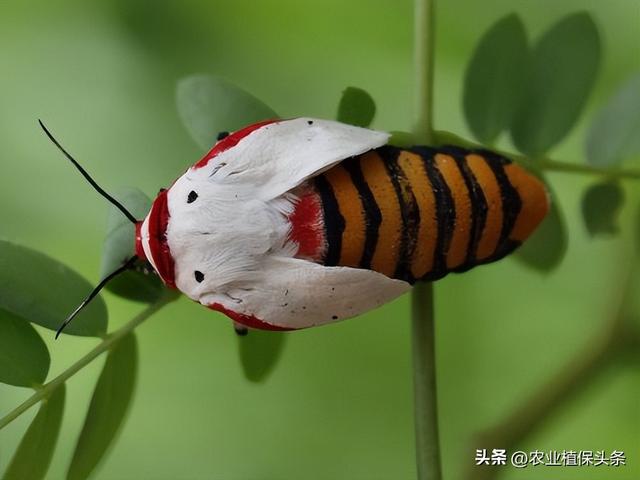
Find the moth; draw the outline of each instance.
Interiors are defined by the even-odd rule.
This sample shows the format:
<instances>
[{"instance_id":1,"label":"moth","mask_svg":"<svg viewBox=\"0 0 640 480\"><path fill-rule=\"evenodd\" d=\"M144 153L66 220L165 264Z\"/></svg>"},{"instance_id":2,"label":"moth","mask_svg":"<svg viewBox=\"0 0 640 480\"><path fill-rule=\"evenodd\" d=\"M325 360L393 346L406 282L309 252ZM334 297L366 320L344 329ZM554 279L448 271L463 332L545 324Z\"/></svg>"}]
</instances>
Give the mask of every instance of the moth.
<instances>
[{"instance_id":1,"label":"moth","mask_svg":"<svg viewBox=\"0 0 640 480\"><path fill-rule=\"evenodd\" d=\"M434 280L503 258L528 238L549 210L549 198L542 182L520 166L493 151L449 146L400 148L388 145L390 134L312 117L259 122L219 139L210 151L167 188L160 191L145 219L137 219L99 187L41 124L46 133L91 183L135 224L135 255L102 282L66 320L61 330L109 279L141 261L148 262L167 287L175 288L206 307L221 312L244 327L272 330L292 330L321 325L353 317L384 304L410 290L414 282Z\"/></svg>"}]
</instances>

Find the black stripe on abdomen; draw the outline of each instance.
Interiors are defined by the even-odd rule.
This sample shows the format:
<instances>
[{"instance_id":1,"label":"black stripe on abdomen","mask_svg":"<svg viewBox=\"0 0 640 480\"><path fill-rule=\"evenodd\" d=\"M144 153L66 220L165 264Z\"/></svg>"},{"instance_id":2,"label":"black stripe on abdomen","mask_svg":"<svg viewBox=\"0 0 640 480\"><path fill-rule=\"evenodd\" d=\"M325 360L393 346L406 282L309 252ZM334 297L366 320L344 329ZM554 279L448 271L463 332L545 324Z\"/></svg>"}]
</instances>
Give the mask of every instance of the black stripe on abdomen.
<instances>
[{"instance_id":1,"label":"black stripe on abdomen","mask_svg":"<svg viewBox=\"0 0 640 480\"><path fill-rule=\"evenodd\" d=\"M500 259L512 251L518 246L518 242L509 241L509 236L512 231L519 213L522 207L522 200L518 192L511 183L504 170L504 165L512 162L494 152L484 150L480 150L476 152L483 157L493 172L501 192L503 216L503 222L498 244L495 251L485 262L494 261Z\"/></svg>"},{"instance_id":2,"label":"black stripe on abdomen","mask_svg":"<svg viewBox=\"0 0 640 480\"><path fill-rule=\"evenodd\" d=\"M314 178L314 184L322 203L324 226L327 246L324 258L322 263L327 266L334 266L338 264L340 258L342 245L342 237L345 227L345 222L344 218L340 212L339 206L331 185L323 175Z\"/></svg>"},{"instance_id":3,"label":"black stripe on abdomen","mask_svg":"<svg viewBox=\"0 0 640 480\"><path fill-rule=\"evenodd\" d=\"M469 196L471 208L471 227L470 236L466 259L463 265L453 270L457 272L463 272L468 270L476 265L476 253L485 225L488 207L486 198L480 185L468 165L466 158L470 151L459 147L451 146L441 148L442 152L448 154L454 158L465 182Z\"/></svg>"},{"instance_id":4,"label":"black stripe on abdomen","mask_svg":"<svg viewBox=\"0 0 640 480\"><path fill-rule=\"evenodd\" d=\"M365 241L361 259L359 265L360 268L371 269L371 262L378 242L379 228L382 218L380 210L375 200L374 196L364 178L361 167L361 157L356 157L345 161L341 164L350 175L351 180L356 188L360 197L364 211L365 221Z\"/></svg>"},{"instance_id":5,"label":"black stripe on abdomen","mask_svg":"<svg viewBox=\"0 0 640 480\"><path fill-rule=\"evenodd\" d=\"M400 246L398 255L397 264L393 277L411 283L415 282L411 272L411 263L415 249L420 223L420 216L418 206L410 184L404 172L398 164L398 158L401 150L394 147L386 146L377 150L383 160L396 195L401 215L402 229L400 236Z\"/></svg>"},{"instance_id":6,"label":"black stripe on abdomen","mask_svg":"<svg viewBox=\"0 0 640 480\"><path fill-rule=\"evenodd\" d=\"M436 212L435 213L438 232L437 235L433 266L432 270L419 280L432 281L444 277L448 272L446 265L446 256L448 251L455 225L455 208L450 189L435 164L435 156L439 151L433 148L422 146L418 146L410 149L410 151L419 154L422 158L425 170L434 192Z\"/></svg>"}]
</instances>

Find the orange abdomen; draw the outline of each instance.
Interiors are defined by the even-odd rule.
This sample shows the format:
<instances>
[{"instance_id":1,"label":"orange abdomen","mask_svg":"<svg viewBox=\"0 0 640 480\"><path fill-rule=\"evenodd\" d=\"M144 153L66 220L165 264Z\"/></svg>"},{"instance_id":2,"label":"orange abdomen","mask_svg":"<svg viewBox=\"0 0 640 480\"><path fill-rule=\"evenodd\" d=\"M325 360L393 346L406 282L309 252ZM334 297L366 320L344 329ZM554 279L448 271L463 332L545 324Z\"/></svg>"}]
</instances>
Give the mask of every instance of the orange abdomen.
<instances>
[{"instance_id":1,"label":"orange abdomen","mask_svg":"<svg viewBox=\"0 0 640 480\"><path fill-rule=\"evenodd\" d=\"M493 152L449 147L440 148L416 147L407 150L386 146L357 157L350 158L317 177L307 187L297 210L314 206L317 210L311 222L310 216L292 215L293 238L300 244L301 255L327 265L338 265L371 269L392 277L413 283L418 280L435 280L452 271L464 271L476 265L498 260L520 245L540 223L549 209L548 196L541 181L516 164ZM315 250L307 248L304 238L312 239ZM300 232L309 233L306 238Z\"/></svg>"}]
</instances>

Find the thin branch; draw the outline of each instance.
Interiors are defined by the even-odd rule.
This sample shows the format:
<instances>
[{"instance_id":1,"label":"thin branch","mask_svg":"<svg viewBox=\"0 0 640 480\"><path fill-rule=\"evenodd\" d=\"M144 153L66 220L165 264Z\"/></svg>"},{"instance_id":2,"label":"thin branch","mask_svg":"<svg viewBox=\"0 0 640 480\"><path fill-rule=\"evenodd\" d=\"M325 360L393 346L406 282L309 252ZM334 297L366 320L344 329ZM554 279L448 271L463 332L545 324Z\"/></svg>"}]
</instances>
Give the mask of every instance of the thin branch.
<instances>
[{"instance_id":1,"label":"thin branch","mask_svg":"<svg viewBox=\"0 0 640 480\"><path fill-rule=\"evenodd\" d=\"M55 378L36 391L32 396L5 416L0 419L0 430L2 429L25 412L30 408L49 396L57 388L103 353L111 348L125 336L132 331L143 322L167 304L176 298L173 292L167 291L158 301L148 307L119 329L106 336L102 342L84 356Z\"/></svg>"},{"instance_id":2,"label":"thin branch","mask_svg":"<svg viewBox=\"0 0 640 480\"><path fill-rule=\"evenodd\" d=\"M536 163L540 168L544 170L561 172L585 174L605 176L610 178L629 179L640 179L640 170L630 169L599 167L583 164L566 163L549 159L544 159Z\"/></svg>"},{"instance_id":3,"label":"thin branch","mask_svg":"<svg viewBox=\"0 0 640 480\"><path fill-rule=\"evenodd\" d=\"M435 350L435 322L432 283L419 283L414 288L412 295L412 348L413 354L416 450L417 480L441 480L441 469L438 425ZM433 74L434 52L434 21L435 0L415 0L415 33L414 40L415 84L415 99L417 106L417 112L413 134L415 143L431 144L433 140Z\"/></svg>"},{"instance_id":4,"label":"thin branch","mask_svg":"<svg viewBox=\"0 0 640 480\"><path fill-rule=\"evenodd\" d=\"M441 478L441 469L439 439L435 358L435 321L433 297L433 287L431 283L418 283L414 288L412 295L412 338L414 375L416 458L419 480L436 480Z\"/></svg>"},{"instance_id":5,"label":"thin branch","mask_svg":"<svg viewBox=\"0 0 640 480\"><path fill-rule=\"evenodd\" d=\"M537 160L533 160L523 155L496 149L493 150L498 153L532 169L570 173L602 176L617 179L629 179L636 180L640 179L640 170L631 168L609 167L599 167L586 164L571 163L563 162L549 158L544 158ZM469 140L447 131L435 131L433 134L433 145L457 145L472 149L481 149L486 147L476 142Z\"/></svg>"},{"instance_id":6,"label":"thin branch","mask_svg":"<svg viewBox=\"0 0 640 480\"><path fill-rule=\"evenodd\" d=\"M433 142L433 88L434 32L434 22L435 0L415 0L414 13L415 23L414 40L415 100L417 108L416 119L413 130L414 140L418 142L423 142L428 145Z\"/></svg>"},{"instance_id":7,"label":"thin branch","mask_svg":"<svg viewBox=\"0 0 640 480\"><path fill-rule=\"evenodd\" d=\"M621 316L606 325L605 330L594 336L592 341L546 383L496 425L474 437L472 448L503 448L510 452L524 441L523 440L539 429L563 406L608 367L618 354L635 349L635 339L630 339L631 335L626 335L626 323ZM501 472L500 468L485 465L479 466L472 465L466 473L465 478L469 480L489 480L497 477Z\"/></svg>"}]
</instances>

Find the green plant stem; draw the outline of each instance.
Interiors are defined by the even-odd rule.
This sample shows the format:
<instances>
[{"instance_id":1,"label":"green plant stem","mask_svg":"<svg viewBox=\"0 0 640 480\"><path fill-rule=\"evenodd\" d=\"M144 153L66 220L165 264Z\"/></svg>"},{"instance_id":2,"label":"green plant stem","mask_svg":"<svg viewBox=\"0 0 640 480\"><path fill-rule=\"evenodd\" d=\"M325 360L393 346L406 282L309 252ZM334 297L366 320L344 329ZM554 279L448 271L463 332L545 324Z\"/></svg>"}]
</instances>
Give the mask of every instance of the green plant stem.
<instances>
[{"instance_id":1,"label":"green plant stem","mask_svg":"<svg viewBox=\"0 0 640 480\"><path fill-rule=\"evenodd\" d=\"M568 163L555 160L548 158L544 158L537 160L533 160L525 156L512 153L501 150L493 149L497 152L533 170L545 171L552 171L570 173L602 176L615 179L629 179L636 180L640 179L640 170L631 168L609 167L600 167L587 164ZM459 145L470 149L479 148L481 149L486 147L478 143L466 139L447 131L435 131L433 134L433 145Z\"/></svg>"},{"instance_id":2,"label":"green plant stem","mask_svg":"<svg viewBox=\"0 0 640 480\"><path fill-rule=\"evenodd\" d=\"M414 13L415 20L414 43L415 94L414 94L417 110L413 133L415 143L424 143L428 145L432 143L433 139L433 68L434 46L434 8L435 0L415 0Z\"/></svg>"},{"instance_id":3,"label":"green plant stem","mask_svg":"<svg viewBox=\"0 0 640 480\"><path fill-rule=\"evenodd\" d=\"M535 163L540 168L544 170L561 172L585 174L598 175L605 176L611 178L619 178L640 179L640 170L602 167L597 167L585 164L577 164L561 162L549 159L544 159Z\"/></svg>"},{"instance_id":4,"label":"green plant stem","mask_svg":"<svg viewBox=\"0 0 640 480\"><path fill-rule=\"evenodd\" d=\"M0 430L2 429L33 406L51 395L53 391L94 360L101 354L109 349L143 322L171 301L177 297L172 292L168 292L156 302L148 307L119 329L106 336L102 342L55 378L40 388L29 398L5 416L0 419Z\"/></svg>"},{"instance_id":5,"label":"green plant stem","mask_svg":"<svg viewBox=\"0 0 640 480\"><path fill-rule=\"evenodd\" d=\"M432 283L419 283L414 287L411 298L412 312L412 347L414 378L414 401L417 475L418 480L441 480L441 472L438 425L435 353L435 322ZM416 117L413 133L415 143L431 144L433 140L433 74L434 52L434 18L435 0L415 0L415 29L414 44Z\"/></svg>"},{"instance_id":6,"label":"green plant stem","mask_svg":"<svg viewBox=\"0 0 640 480\"><path fill-rule=\"evenodd\" d=\"M433 287L431 283L417 283L412 293L412 337L414 376L415 417L416 457L418 476L418 480L436 480L441 478L437 405L436 371L435 364L435 321L433 295Z\"/></svg>"}]
</instances>

